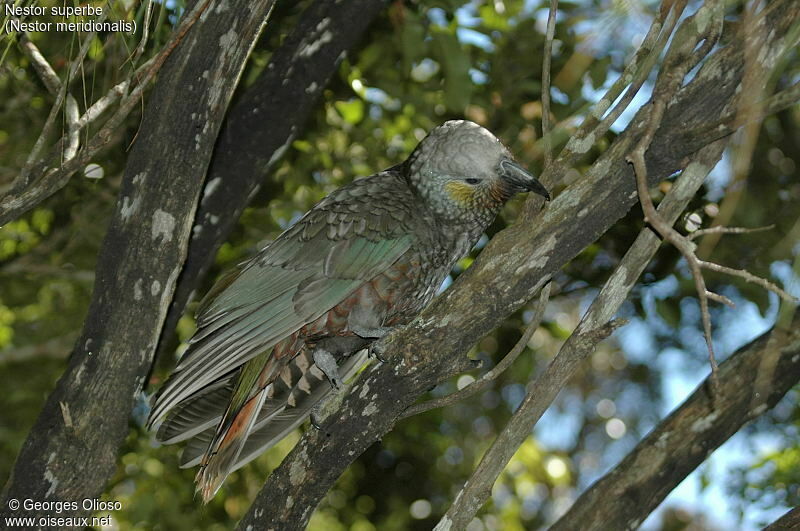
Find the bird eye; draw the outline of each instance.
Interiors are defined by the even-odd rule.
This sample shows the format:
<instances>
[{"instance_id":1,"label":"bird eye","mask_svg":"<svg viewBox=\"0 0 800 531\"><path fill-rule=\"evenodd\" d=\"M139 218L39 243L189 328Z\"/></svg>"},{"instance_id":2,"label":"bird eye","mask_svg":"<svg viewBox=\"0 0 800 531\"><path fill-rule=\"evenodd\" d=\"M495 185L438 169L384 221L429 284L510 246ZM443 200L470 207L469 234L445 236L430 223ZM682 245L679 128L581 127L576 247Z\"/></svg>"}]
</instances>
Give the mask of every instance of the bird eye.
<instances>
[{"instance_id":1,"label":"bird eye","mask_svg":"<svg viewBox=\"0 0 800 531\"><path fill-rule=\"evenodd\" d=\"M466 178L465 181L468 184L472 185L476 185L480 183L481 181L480 179L474 178Z\"/></svg>"}]
</instances>

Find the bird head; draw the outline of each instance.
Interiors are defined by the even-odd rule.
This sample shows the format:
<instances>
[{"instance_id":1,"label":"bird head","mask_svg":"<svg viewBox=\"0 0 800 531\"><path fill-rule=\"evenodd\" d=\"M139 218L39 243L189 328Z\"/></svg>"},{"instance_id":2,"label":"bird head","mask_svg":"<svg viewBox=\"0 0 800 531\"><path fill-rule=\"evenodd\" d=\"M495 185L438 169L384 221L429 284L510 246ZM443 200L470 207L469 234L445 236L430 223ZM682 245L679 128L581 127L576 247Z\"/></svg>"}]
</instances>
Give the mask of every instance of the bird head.
<instances>
[{"instance_id":1,"label":"bird head","mask_svg":"<svg viewBox=\"0 0 800 531\"><path fill-rule=\"evenodd\" d=\"M531 191L549 199L549 193L537 179L515 161L506 147L488 130L470 121L452 120L432 130L420 143L405 163L406 174L411 184L439 218L452 222L478 222L484 225L490 223L504 203L517 193Z\"/></svg>"}]
</instances>

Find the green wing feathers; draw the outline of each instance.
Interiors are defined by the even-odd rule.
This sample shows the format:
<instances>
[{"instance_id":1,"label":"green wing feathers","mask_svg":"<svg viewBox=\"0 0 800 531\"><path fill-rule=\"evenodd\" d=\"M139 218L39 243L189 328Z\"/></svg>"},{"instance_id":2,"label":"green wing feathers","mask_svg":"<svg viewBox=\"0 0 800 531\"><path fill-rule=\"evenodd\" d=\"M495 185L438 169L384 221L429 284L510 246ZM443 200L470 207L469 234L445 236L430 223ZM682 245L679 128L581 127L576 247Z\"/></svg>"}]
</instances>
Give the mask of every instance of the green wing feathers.
<instances>
[{"instance_id":1,"label":"green wing feathers","mask_svg":"<svg viewBox=\"0 0 800 531\"><path fill-rule=\"evenodd\" d=\"M345 299L362 285L387 269L410 249L414 240L409 227L413 198L397 201L405 193L383 183L374 184L373 178L358 181L331 194L252 259L221 279L201 304L197 319L198 328L176 370L159 393L151 415L151 424L175 408L184 412L182 417L169 416L170 425L162 429L169 442L180 440L180 421L195 432L220 417L219 407L210 407L209 389L223 381L228 381L236 370L252 358L269 351L274 345L322 315ZM370 195L370 188L382 189L383 198ZM194 400L205 407L189 407ZM201 412L207 410L207 418L203 421Z\"/></svg>"}]
</instances>

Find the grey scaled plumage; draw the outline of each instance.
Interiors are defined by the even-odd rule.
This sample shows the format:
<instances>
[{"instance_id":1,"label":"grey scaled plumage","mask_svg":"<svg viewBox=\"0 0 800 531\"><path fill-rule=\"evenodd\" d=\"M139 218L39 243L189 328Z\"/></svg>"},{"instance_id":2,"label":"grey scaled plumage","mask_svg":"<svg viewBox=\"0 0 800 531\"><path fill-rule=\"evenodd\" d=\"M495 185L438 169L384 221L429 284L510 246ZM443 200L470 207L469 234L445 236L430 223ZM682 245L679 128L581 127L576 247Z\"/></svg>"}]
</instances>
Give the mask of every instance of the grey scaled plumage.
<instances>
[{"instance_id":1,"label":"grey scaled plumage","mask_svg":"<svg viewBox=\"0 0 800 531\"><path fill-rule=\"evenodd\" d=\"M518 192L533 191L549 199L546 189L515 161L506 148L489 131L469 121L450 121L432 130L404 163L344 186L323 199L297 222L255 256L221 279L200 305L196 331L184 356L158 395L149 420L151 425L162 419L156 437L165 444L187 441L181 466L201 466L196 479L204 500L210 500L229 473L264 452L304 421L315 405L364 363L364 348L393 327L407 323L430 301L457 260L470 250L507 200Z\"/></svg>"}]
</instances>

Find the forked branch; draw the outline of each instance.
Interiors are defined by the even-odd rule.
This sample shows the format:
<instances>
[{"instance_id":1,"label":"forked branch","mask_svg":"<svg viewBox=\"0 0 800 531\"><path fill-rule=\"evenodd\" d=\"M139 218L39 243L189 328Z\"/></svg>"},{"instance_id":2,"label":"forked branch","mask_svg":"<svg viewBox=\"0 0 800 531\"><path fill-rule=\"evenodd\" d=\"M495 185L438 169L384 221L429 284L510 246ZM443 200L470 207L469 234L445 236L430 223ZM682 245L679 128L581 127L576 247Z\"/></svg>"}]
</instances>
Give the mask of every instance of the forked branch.
<instances>
[{"instance_id":1,"label":"forked branch","mask_svg":"<svg viewBox=\"0 0 800 531\"><path fill-rule=\"evenodd\" d=\"M795 299L772 283L743 270L734 269L699 259L695 253L696 247L691 238L679 234L656 210L649 193L647 168L645 156L665 113L668 104L680 88L686 76L712 48L721 34L722 8L720 2L708 2L681 25L666 58L655 87L650 114L645 124L645 132L628 157L627 161L633 165L639 199L646 221L667 241L677 248L685 259L690 270L699 299L704 336L712 369L712 380L716 382L717 366L712 339L710 314L708 307L708 299L732 305L731 300L707 289L702 270L706 269L738 277L761 286L788 301ZM709 24L706 32L692 32L693 27L699 16L709 16L717 22ZM745 232L741 229L727 229L728 232ZM726 232L726 229L712 229L713 232Z\"/></svg>"},{"instance_id":2,"label":"forked branch","mask_svg":"<svg viewBox=\"0 0 800 531\"><path fill-rule=\"evenodd\" d=\"M529 384L526 396L518 410L484 456L478 466L436 528L445 530L449 525L456 529L464 528L490 495L492 485L521 443L529 435L532 428L578 367L594 350L598 342L620 325L620 321L611 321L660 245L660 241L649 228L644 228L589 308L576 329L541 375ZM718 142L699 151L683 172L659 208L666 218L674 222L700 187L713 163L719 158L722 149Z\"/></svg>"}]
</instances>

